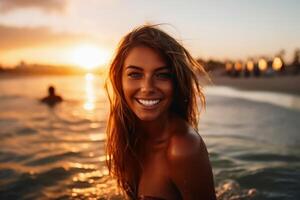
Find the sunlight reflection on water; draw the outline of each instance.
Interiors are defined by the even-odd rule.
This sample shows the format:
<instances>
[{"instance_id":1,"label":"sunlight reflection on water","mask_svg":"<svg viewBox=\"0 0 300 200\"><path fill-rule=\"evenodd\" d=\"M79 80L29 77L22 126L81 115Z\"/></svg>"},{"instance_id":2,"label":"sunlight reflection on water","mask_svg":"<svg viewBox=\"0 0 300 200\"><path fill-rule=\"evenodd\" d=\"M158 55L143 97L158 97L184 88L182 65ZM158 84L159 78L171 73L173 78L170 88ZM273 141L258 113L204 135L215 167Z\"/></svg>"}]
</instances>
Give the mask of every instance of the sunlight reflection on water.
<instances>
[{"instance_id":1,"label":"sunlight reflection on water","mask_svg":"<svg viewBox=\"0 0 300 200\"><path fill-rule=\"evenodd\" d=\"M86 100L84 104L84 109L88 111L93 111L95 108L95 104L96 98L94 90L94 74L90 73L89 73L85 75L85 86L86 96Z\"/></svg>"}]
</instances>

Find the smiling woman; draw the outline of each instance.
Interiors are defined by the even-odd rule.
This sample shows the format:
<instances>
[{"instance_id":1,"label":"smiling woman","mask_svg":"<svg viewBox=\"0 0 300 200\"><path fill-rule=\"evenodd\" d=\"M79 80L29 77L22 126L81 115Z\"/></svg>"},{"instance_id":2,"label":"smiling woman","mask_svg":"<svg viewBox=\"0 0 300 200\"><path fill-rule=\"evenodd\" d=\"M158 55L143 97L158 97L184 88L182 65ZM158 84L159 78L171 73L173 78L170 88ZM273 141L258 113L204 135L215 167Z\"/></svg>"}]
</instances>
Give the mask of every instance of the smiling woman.
<instances>
[{"instance_id":1,"label":"smiling woman","mask_svg":"<svg viewBox=\"0 0 300 200\"><path fill-rule=\"evenodd\" d=\"M107 158L107 166L111 175L116 178L119 186L129 199L138 200L164 200L174 199L183 200L196 200L200 199L211 200L216 200L214 188L213 176L206 147L198 131L198 101L205 107L205 97L198 79L198 74L207 75L203 67L193 59L187 50L173 38L158 27L149 25L138 27L124 36L111 63L109 71L109 81L106 86L110 102L110 112L107 127L107 144L106 148Z\"/></svg>"},{"instance_id":2,"label":"smiling woman","mask_svg":"<svg viewBox=\"0 0 300 200\"><path fill-rule=\"evenodd\" d=\"M72 61L72 62L80 67L87 69L93 69L105 64L106 63L107 63L109 58L109 54L107 50L101 49L98 47L94 45L82 45L77 47L72 51L71 57Z\"/></svg>"}]
</instances>

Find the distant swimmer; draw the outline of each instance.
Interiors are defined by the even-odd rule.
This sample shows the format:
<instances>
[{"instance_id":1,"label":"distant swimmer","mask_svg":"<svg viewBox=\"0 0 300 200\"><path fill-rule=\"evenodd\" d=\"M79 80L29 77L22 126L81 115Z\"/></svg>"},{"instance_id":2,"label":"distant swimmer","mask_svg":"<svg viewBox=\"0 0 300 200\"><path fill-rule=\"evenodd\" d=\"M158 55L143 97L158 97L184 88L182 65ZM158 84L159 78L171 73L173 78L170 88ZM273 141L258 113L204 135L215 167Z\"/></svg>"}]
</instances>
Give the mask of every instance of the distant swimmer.
<instances>
[{"instance_id":1,"label":"distant swimmer","mask_svg":"<svg viewBox=\"0 0 300 200\"><path fill-rule=\"evenodd\" d=\"M41 99L41 102L46 104L52 107L53 106L54 106L58 103L62 102L63 101L62 97L55 94L55 88L52 86L51 85L48 89L48 96Z\"/></svg>"}]
</instances>

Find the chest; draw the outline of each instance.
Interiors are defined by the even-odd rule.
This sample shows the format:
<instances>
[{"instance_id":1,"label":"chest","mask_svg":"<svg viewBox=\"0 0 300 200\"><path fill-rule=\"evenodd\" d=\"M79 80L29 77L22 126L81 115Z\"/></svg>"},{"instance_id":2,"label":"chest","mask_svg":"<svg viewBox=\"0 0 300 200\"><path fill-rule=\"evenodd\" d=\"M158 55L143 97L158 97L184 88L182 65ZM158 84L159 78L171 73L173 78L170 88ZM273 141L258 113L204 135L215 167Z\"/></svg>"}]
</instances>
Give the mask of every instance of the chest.
<instances>
[{"instance_id":1,"label":"chest","mask_svg":"<svg viewBox=\"0 0 300 200\"><path fill-rule=\"evenodd\" d=\"M139 195L143 195L154 196L163 198L168 199L176 199L176 195L175 197L176 192L174 187L170 179L170 173L168 168L168 164L166 158L163 153L156 153L158 154L151 155L144 160L143 165L143 172L140 179L139 186Z\"/></svg>"}]
</instances>

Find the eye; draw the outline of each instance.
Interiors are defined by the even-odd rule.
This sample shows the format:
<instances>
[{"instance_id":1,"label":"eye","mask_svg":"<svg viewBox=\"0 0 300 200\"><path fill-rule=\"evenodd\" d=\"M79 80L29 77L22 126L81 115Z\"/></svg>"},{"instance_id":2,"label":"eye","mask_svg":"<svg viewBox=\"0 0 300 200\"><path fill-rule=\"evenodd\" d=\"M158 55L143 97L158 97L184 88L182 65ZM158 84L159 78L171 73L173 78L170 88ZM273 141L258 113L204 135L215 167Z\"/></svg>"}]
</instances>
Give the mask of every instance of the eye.
<instances>
[{"instance_id":1,"label":"eye","mask_svg":"<svg viewBox=\"0 0 300 200\"><path fill-rule=\"evenodd\" d=\"M137 79L142 77L144 75L142 73L134 72L130 72L129 74L128 72L128 77L133 79Z\"/></svg>"},{"instance_id":2,"label":"eye","mask_svg":"<svg viewBox=\"0 0 300 200\"><path fill-rule=\"evenodd\" d=\"M162 79L170 79L172 76L170 72L160 72L162 73L157 73L156 76L157 78Z\"/></svg>"}]
</instances>

